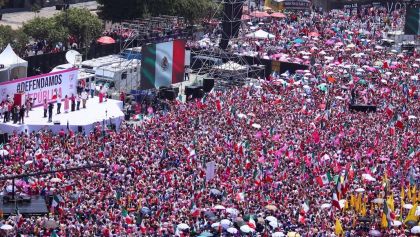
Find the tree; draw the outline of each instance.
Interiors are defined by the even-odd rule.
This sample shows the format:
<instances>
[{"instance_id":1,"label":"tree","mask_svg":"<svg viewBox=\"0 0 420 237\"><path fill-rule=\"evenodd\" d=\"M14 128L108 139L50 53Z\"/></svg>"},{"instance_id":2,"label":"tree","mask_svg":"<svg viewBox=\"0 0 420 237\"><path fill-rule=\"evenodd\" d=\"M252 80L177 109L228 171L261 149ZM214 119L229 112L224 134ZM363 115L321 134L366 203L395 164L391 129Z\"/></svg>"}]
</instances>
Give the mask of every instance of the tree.
<instances>
[{"instance_id":1,"label":"tree","mask_svg":"<svg viewBox=\"0 0 420 237\"><path fill-rule=\"evenodd\" d=\"M68 30L62 25L57 22L55 18L36 17L23 25L23 32L29 36L36 40L47 40L50 44L55 44L59 42L66 42L68 35Z\"/></svg>"},{"instance_id":2,"label":"tree","mask_svg":"<svg viewBox=\"0 0 420 237\"><path fill-rule=\"evenodd\" d=\"M191 23L206 16L209 12L213 8L214 4L212 0L126 0L123 5L120 0L96 0L100 4L99 9L99 16L103 19L107 20L120 21L126 19L130 19L143 18L148 13L153 16L166 15L176 15L184 17Z\"/></svg>"},{"instance_id":3,"label":"tree","mask_svg":"<svg viewBox=\"0 0 420 237\"><path fill-rule=\"evenodd\" d=\"M6 47L7 45L8 44L12 42L14 38L14 33L13 29L9 26L0 25L0 48L2 49Z\"/></svg>"},{"instance_id":4,"label":"tree","mask_svg":"<svg viewBox=\"0 0 420 237\"><path fill-rule=\"evenodd\" d=\"M70 8L64 12L57 14L54 18L58 25L66 27L68 30L69 34L76 38L79 44L79 46L84 45L89 45L91 41L99 37L103 30L102 22L98 18L97 16L93 15L90 11L86 9L76 8Z\"/></svg>"},{"instance_id":5,"label":"tree","mask_svg":"<svg viewBox=\"0 0 420 237\"><path fill-rule=\"evenodd\" d=\"M14 39L11 45L15 50L15 52L19 55L23 55L25 54L26 46L29 42L29 36L26 34L25 33L22 28L19 29L14 31Z\"/></svg>"}]
</instances>

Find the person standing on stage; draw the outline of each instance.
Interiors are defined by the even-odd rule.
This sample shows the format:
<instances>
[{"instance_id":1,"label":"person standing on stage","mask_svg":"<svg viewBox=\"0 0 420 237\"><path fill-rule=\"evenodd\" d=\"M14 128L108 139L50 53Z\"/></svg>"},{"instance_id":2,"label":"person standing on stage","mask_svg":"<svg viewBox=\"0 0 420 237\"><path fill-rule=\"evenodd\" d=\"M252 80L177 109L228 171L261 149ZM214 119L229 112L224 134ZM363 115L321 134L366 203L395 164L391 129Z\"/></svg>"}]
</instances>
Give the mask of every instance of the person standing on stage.
<instances>
[{"instance_id":1,"label":"person standing on stage","mask_svg":"<svg viewBox=\"0 0 420 237\"><path fill-rule=\"evenodd\" d=\"M69 99L67 95L66 94L64 101L64 112L67 113L68 113L69 107Z\"/></svg>"},{"instance_id":2,"label":"person standing on stage","mask_svg":"<svg viewBox=\"0 0 420 237\"><path fill-rule=\"evenodd\" d=\"M71 101L71 110L72 112L75 111L75 102L76 98L75 97L73 93L70 99Z\"/></svg>"},{"instance_id":3,"label":"person standing on stage","mask_svg":"<svg viewBox=\"0 0 420 237\"><path fill-rule=\"evenodd\" d=\"M17 106L14 105L12 109L12 116L13 122L15 125L18 121L18 116L20 108L21 107Z\"/></svg>"},{"instance_id":4,"label":"person standing on stage","mask_svg":"<svg viewBox=\"0 0 420 237\"><path fill-rule=\"evenodd\" d=\"M81 99L81 95L79 93L76 98L77 106L76 105L76 110L79 110L80 108Z\"/></svg>"},{"instance_id":5,"label":"person standing on stage","mask_svg":"<svg viewBox=\"0 0 420 237\"><path fill-rule=\"evenodd\" d=\"M47 116L47 114L48 106L47 99L44 99L44 105L43 103L44 113L44 118L48 117Z\"/></svg>"},{"instance_id":6,"label":"person standing on stage","mask_svg":"<svg viewBox=\"0 0 420 237\"><path fill-rule=\"evenodd\" d=\"M62 98L61 94L58 93L57 96L57 114L60 114L61 112L61 102Z\"/></svg>"},{"instance_id":7,"label":"person standing on stage","mask_svg":"<svg viewBox=\"0 0 420 237\"><path fill-rule=\"evenodd\" d=\"M88 98L89 97L87 92L85 90L83 91L81 96L83 109L87 108L86 107L86 102Z\"/></svg>"},{"instance_id":8,"label":"person standing on stage","mask_svg":"<svg viewBox=\"0 0 420 237\"><path fill-rule=\"evenodd\" d=\"M48 122L52 122L52 118L53 108L54 107L53 102L50 102L48 105Z\"/></svg>"},{"instance_id":9,"label":"person standing on stage","mask_svg":"<svg viewBox=\"0 0 420 237\"><path fill-rule=\"evenodd\" d=\"M104 86L101 85L99 89L99 103L102 103L103 101L103 95L104 97L103 90L104 92L103 88Z\"/></svg>"},{"instance_id":10,"label":"person standing on stage","mask_svg":"<svg viewBox=\"0 0 420 237\"><path fill-rule=\"evenodd\" d=\"M95 97L94 96L95 87L96 87L95 83L92 81L90 84L90 90L91 98Z\"/></svg>"},{"instance_id":11,"label":"person standing on stage","mask_svg":"<svg viewBox=\"0 0 420 237\"><path fill-rule=\"evenodd\" d=\"M27 98L25 105L26 104L25 106L26 110L26 117L29 117L29 112L31 109L31 104L32 98Z\"/></svg>"},{"instance_id":12,"label":"person standing on stage","mask_svg":"<svg viewBox=\"0 0 420 237\"><path fill-rule=\"evenodd\" d=\"M4 118L3 122L5 123L7 122L8 110L8 102L6 101L4 101L3 106L3 120Z\"/></svg>"},{"instance_id":13,"label":"person standing on stage","mask_svg":"<svg viewBox=\"0 0 420 237\"><path fill-rule=\"evenodd\" d=\"M24 106L26 105L22 105L19 112L19 122L20 124L24 124L25 111L27 111L26 107Z\"/></svg>"}]
</instances>

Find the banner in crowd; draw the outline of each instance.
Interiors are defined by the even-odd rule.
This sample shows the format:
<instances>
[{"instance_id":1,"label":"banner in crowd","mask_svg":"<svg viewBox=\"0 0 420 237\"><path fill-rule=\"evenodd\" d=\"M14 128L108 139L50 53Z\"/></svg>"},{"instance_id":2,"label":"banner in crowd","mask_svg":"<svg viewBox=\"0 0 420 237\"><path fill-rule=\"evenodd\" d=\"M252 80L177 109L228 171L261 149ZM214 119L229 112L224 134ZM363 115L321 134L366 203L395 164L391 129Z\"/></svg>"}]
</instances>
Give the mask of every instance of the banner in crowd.
<instances>
[{"instance_id":1,"label":"banner in crowd","mask_svg":"<svg viewBox=\"0 0 420 237\"><path fill-rule=\"evenodd\" d=\"M411 8L407 9L406 14L405 20L406 20L405 24L404 33L407 35L420 35L420 6L417 8Z\"/></svg>"},{"instance_id":2,"label":"banner in crowd","mask_svg":"<svg viewBox=\"0 0 420 237\"><path fill-rule=\"evenodd\" d=\"M77 83L78 69L71 69L63 71L40 75L6 82L0 83L0 94L2 101L6 99L8 95L10 99L13 98L15 93L22 92L25 94L25 98L33 98L33 106L38 106L43 104L44 100L50 101L55 99L58 94L63 98L67 95L69 97L76 93Z\"/></svg>"},{"instance_id":3,"label":"banner in crowd","mask_svg":"<svg viewBox=\"0 0 420 237\"><path fill-rule=\"evenodd\" d=\"M141 89L147 89L158 88L162 86L169 86L172 84L182 82L184 78L185 64L185 40L174 40L176 41L162 43L143 46L142 51L143 59L142 57L141 76Z\"/></svg>"},{"instance_id":4,"label":"banner in crowd","mask_svg":"<svg viewBox=\"0 0 420 237\"><path fill-rule=\"evenodd\" d=\"M215 176L216 163L213 161L209 162L207 162L206 165L206 182L207 182L214 178Z\"/></svg>"}]
</instances>

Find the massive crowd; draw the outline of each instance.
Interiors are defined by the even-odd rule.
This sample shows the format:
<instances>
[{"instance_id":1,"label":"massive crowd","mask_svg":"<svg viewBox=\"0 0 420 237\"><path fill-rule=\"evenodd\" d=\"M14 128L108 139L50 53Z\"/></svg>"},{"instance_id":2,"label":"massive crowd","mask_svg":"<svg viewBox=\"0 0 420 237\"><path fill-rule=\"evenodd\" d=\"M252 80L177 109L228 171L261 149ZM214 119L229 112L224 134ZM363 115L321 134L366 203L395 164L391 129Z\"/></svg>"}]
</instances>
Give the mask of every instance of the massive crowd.
<instances>
[{"instance_id":1,"label":"massive crowd","mask_svg":"<svg viewBox=\"0 0 420 237\"><path fill-rule=\"evenodd\" d=\"M156 112L137 124L123 124L119 131L105 130L99 125L95 132L85 136L69 131L55 135L47 131L28 134L14 133L9 143L4 145L0 163L2 175L7 175L100 163L105 164L104 168L25 179L18 182L18 191L30 194L52 195L54 200L50 210L51 217L31 217L13 216L0 221L13 227L11 231L2 233L42 236L239 236L243 235L264 236L333 236L337 235L354 236L407 236L418 221L417 203L420 198L419 187L419 146L418 125L419 109L418 82L420 73L418 52L396 52L378 45L386 25L398 21L398 15L372 9L353 17L340 12L339 17L316 14L298 16L296 22L282 23L285 19L273 21L271 32L277 36L276 41L258 40L260 54L268 53L266 45L274 44L275 51L313 62L309 70L290 75L274 75L266 80L230 90L212 92L199 101L187 103L174 102L169 112ZM377 105L377 111L368 113L349 110L350 102ZM382 27L375 28L370 25L371 20L378 20ZM299 37L304 41L294 44L289 41ZM1 181L0 186L9 187L10 181ZM317 37L307 36L311 32L317 32Z\"/></svg>"}]
</instances>

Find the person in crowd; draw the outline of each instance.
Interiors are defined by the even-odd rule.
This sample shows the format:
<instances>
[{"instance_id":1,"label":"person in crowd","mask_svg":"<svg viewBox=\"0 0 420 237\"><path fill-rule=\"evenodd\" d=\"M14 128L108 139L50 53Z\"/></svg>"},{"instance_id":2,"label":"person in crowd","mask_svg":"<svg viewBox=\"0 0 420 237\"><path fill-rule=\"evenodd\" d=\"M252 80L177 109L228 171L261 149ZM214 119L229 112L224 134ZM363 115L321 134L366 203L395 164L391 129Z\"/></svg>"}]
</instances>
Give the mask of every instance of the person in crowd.
<instances>
[{"instance_id":1,"label":"person in crowd","mask_svg":"<svg viewBox=\"0 0 420 237\"><path fill-rule=\"evenodd\" d=\"M92 99L94 97L94 93L95 91L96 85L94 81L93 80L90 84L90 94Z\"/></svg>"},{"instance_id":2,"label":"person in crowd","mask_svg":"<svg viewBox=\"0 0 420 237\"><path fill-rule=\"evenodd\" d=\"M123 102L123 109L125 107L125 103L126 97L124 91L121 91L119 96L121 101Z\"/></svg>"},{"instance_id":3,"label":"person in crowd","mask_svg":"<svg viewBox=\"0 0 420 237\"><path fill-rule=\"evenodd\" d=\"M103 90L104 86L102 84L99 89L99 96L98 94L99 98L99 103L102 103L103 102L104 94L104 88Z\"/></svg>"}]
</instances>

